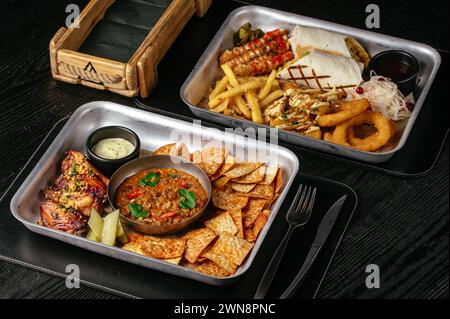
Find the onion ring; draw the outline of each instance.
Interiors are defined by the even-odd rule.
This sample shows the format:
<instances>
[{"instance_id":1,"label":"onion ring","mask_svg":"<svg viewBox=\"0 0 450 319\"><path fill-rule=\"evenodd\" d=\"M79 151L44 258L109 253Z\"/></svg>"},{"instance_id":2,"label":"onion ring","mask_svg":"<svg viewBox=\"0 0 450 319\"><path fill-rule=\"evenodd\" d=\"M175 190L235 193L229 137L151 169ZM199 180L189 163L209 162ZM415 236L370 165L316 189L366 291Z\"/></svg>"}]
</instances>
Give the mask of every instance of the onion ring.
<instances>
[{"instance_id":1,"label":"onion ring","mask_svg":"<svg viewBox=\"0 0 450 319\"><path fill-rule=\"evenodd\" d=\"M392 132L390 120L382 115L383 114L377 112L367 111L348 121L337 126L333 133L333 142L337 144L349 147L352 147L362 151L375 151L387 144L392 136ZM354 126L362 125L363 124L372 124L379 131L365 139L360 139L365 143L353 146L348 142L348 130Z\"/></svg>"},{"instance_id":2,"label":"onion ring","mask_svg":"<svg viewBox=\"0 0 450 319\"><path fill-rule=\"evenodd\" d=\"M360 99L358 100L347 101L342 104L340 111L336 113L332 113L324 115L319 115L317 118L317 122L320 127L333 127L345 122L364 112L370 108L370 102L366 99Z\"/></svg>"},{"instance_id":3,"label":"onion ring","mask_svg":"<svg viewBox=\"0 0 450 319\"><path fill-rule=\"evenodd\" d=\"M355 133L354 128L355 127L350 127L347 132L347 136L349 143L352 147L359 146L369 143L375 143L375 141L378 137L379 133L377 132L371 135L364 138L358 138ZM391 127L391 139L395 134L396 130L396 126L394 122L390 121Z\"/></svg>"}]
</instances>

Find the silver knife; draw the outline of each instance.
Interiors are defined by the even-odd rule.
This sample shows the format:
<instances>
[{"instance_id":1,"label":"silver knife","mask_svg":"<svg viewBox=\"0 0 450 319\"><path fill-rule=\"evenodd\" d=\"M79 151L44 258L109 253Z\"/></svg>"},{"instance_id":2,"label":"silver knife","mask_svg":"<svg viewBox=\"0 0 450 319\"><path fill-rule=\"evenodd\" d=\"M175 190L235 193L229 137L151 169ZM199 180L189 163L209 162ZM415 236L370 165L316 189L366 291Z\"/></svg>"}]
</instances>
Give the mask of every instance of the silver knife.
<instances>
[{"instance_id":1,"label":"silver knife","mask_svg":"<svg viewBox=\"0 0 450 319\"><path fill-rule=\"evenodd\" d=\"M280 297L280 299L287 299L291 298L296 292L299 288L317 257L320 252L330 233L333 227L346 200L347 196L346 194L337 201L332 206L325 215L320 224L316 234L315 238L308 254L302 267L290 285L283 293Z\"/></svg>"}]
</instances>

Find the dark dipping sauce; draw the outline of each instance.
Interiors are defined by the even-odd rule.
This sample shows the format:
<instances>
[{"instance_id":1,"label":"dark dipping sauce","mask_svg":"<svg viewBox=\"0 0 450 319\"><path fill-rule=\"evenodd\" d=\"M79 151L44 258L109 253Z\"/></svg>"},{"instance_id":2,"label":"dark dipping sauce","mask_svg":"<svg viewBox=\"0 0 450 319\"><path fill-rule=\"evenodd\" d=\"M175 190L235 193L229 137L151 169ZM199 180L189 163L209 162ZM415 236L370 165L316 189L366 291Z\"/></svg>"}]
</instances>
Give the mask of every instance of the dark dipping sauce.
<instances>
[{"instance_id":1,"label":"dark dipping sauce","mask_svg":"<svg viewBox=\"0 0 450 319\"><path fill-rule=\"evenodd\" d=\"M172 168L164 168L160 169L149 169L138 173L126 179L119 187L115 195L115 201L116 207L120 209L121 214L135 221L146 224L157 225L168 225L180 223L196 215L203 209L207 202L207 193L197 178L185 172Z\"/></svg>"},{"instance_id":2,"label":"dark dipping sauce","mask_svg":"<svg viewBox=\"0 0 450 319\"><path fill-rule=\"evenodd\" d=\"M390 78L392 81L397 82L403 81L408 79L415 75L416 71L411 65L402 61L398 59L399 58L394 56L391 58L386 58L383 62L378 64L375 68L375 72L380 75Z\"/></svg>"}]
</instances>

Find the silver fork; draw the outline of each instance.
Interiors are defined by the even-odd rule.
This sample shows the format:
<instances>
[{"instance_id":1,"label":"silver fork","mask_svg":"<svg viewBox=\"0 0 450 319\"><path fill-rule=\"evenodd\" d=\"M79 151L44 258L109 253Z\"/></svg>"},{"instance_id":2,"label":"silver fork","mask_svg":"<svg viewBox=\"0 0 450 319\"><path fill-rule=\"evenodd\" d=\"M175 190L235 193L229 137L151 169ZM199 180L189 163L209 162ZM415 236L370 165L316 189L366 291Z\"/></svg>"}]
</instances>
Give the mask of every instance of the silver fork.
<instances>
[{"instance_id":1,"label":"silver fork","mask_svg":"<svg viewBox=\"0 0 450 319\"><path fill-rule=\"evenodd\" d=\"M265 272L254 297L256 299L262 299L265 297L274 278L290 238L294 230L298 228L306 225L311 215L314 205L317 189L309 186L300 185L299 189L294 199L286 216L286 219L289 224L289 228L283 239L272 258Z\"/></svg>"}]
</instances>

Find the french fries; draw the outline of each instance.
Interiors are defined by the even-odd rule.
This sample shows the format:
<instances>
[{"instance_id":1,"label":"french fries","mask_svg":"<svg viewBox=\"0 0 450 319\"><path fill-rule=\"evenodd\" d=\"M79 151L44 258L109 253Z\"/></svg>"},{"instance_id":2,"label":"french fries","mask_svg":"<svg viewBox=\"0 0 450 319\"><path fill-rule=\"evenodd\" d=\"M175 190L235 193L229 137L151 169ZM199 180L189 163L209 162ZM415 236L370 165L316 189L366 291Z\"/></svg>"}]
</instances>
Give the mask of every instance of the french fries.
<instances>
[{"instance_id":1,"label":"french fries","mask_svg":"<svg viewBox=\"0 0 450 319\"><path fill-rule=\"evenodd\" d=\"M256 123L262 124L264 123L258 99L254 91L249 91L245 93L245 95L246 99L250 107L252 116L252 121Z\"/></svg>"},{"instance_id":2,"label":"french fries","mask_svg":"<svg viewBox=\"0 0 450 319\"><path fill-rule=\"evenodd\" d=\"M217 95L225 91L227 87L227 85L229 81L227 77L225 75L221 80L216 82L216 85L214 89L209 96L209 100L210 100L214 99Z\"/></svg>"},{"instance_id":3,"label":"french fries","mask_svg":"<svg viewBox=\"0 0 450 319\"><path fill-rule=\"evenodd\" d=\"M210 111L223 114L229 116L244 118L260 124L264 124L264 119L262 113L266 107L284 95L284 91L280 89L280 84L276 78L278 72L274 70L267 76L259 76L237 77L232 70L227 64L220 65L225 75L221 79L217 81L214 90L210 93L208 105Z\"/></svg>"},{"instance_id":4,"label":"french fries","mask_svg":"<svg viewBox=\"0 0 450 319\"><path fill-rule=\"evenodd\" d=\"M231 68L226 64L222 64L221 67L225 74L225 75L232 87L238 87L239 85L239 83Z\"/></svg>"},{"instance_id":5,"label":"french fries","mask_svg":"<svg viewBox=\"0 0 450 319\"><path fill-rule=\"evenodd\" d=\"M271 92L272 86L277 74L276 70L273 70L267 79L266 83L259 93L258 98L259 100L263 100Z\"/></svg>"},{"instance_id":6,"label":"french fries","mask_svg":"<svg viewBox=\"0 0 450 319\"><path fill-rule=\"evenodd\" d=\"M253 90L260 88L263 84L259 81L251 81L230 89L217 95L213 100L210 100L208 104L210 108L213 108L217 106L221 103L226 99L236 97L234 96L240 95L248 91Z\"/></svg>"},{"instance_id":7,"label":"french fries","mask_svg":"<svg viewBox=\"0 0 450 319\"><path fill-rule=\"evenodd\" d=\"M217 106L215 108L209 109L212 111L218 113L224 112L228 107L230 99L226 99Z\"/></svg>"},{"instance_id":8,"label":"french fries","mask_svg":"<svg viewBox=\"0 0 450 319\"><path fill-rule=\"evenodd\" d=\"M235 98L234 96L234 101L237 107L244 116L246 118L251 120L252 118L252 114L245 101L241 96L236 96Z\"/></svg>"},{"instance_id":9,"label":"french fries","mask_svg":"<svg viewBox=\"0 0 450 319\"><path fill-rule=\"evenodd\" d=\"M284 92L281 90L276 90L271 93L265 98L261 101L260 100L260 105L263 110L273 102L278 99L284 96Z\"/></svg>"}]
</instances>

